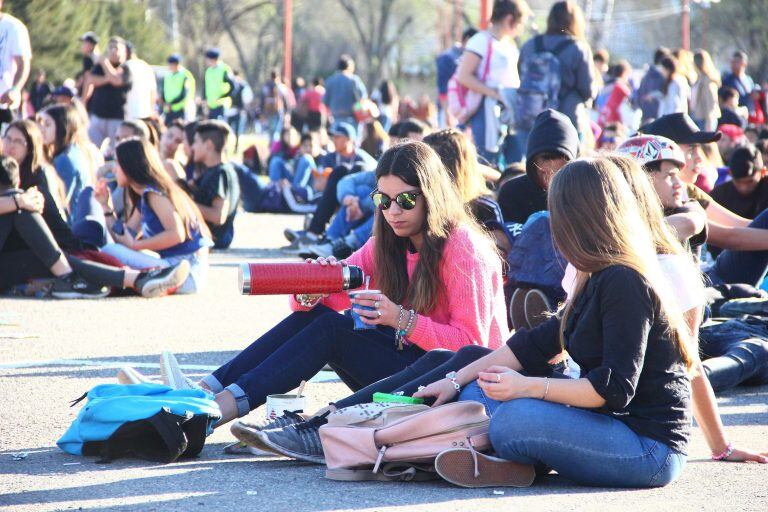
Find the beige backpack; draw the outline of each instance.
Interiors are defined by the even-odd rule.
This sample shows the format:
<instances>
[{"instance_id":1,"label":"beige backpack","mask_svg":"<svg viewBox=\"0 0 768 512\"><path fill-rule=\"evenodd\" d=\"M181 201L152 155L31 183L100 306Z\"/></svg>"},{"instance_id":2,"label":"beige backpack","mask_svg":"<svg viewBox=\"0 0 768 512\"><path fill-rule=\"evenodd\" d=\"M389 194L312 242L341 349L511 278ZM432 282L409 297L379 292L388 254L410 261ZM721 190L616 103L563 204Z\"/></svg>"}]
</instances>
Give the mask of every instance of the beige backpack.
<instances>
[{"instance_id":1,"label":"beige backpack","mask_svg":"<svg viewBox=\"0 0 768 512\"><path fill-rule=\"evenodd\" d=\"M482 404L472 401L462 401L429 408L423 405L392 405L377 410L375 414L366 413L360 414L353 410L341 409L328 417L328 423L320 428L320 435L328 468L327 478L342 474L339 470L348 469L357 471L361 468L372 468L369 473L377 474L382 463L396 463L431 464L439 453L450 448L465 447L484 452L491 447L488 437L489 419Z\"/></svg>"}]
</instances>

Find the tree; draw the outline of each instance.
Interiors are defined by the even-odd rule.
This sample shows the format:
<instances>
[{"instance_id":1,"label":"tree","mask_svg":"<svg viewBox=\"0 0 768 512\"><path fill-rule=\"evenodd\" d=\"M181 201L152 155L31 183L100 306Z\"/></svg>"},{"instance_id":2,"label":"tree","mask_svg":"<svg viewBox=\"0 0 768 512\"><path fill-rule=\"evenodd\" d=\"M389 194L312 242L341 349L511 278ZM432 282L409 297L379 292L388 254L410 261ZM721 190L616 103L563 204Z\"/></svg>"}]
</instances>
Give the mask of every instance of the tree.
<instances>
[{"instance_id":1,"label":"tree","mask_svg":"<svg viewBox=\"0 0 768 512\"><path fill-rule=\"evenodd\" d=\"M362 3L351 0L338 0L339 4L348 15L361 46L367 83L373 84L386 73L389 55L395 45L414 21L413 15L408 12L406 4L395 0L372 0Z\"/></svg>"},{"instance_id":2,"label":"tree","mask_svg":"<svg viewBox=\"0 0 768 512\"><path fill-rule=\"evenodd\" d=\"M105 41L110 35L120 35L133 43L141 57L151 62L164 62L168 47L168 42L161 25L155 18L147 0L134 0L118 2L97 2L85 0L5 0L4 9L24 22L29 31L33 53L32 67L45 69L52 80L59 81L75 75L81 68L79 52L79 37L88 30L96 32Z\"/></svg>"},{"instance_id":3,"label":"tree","mask_svg":"<svg viewBox=\"0 0 768 512\"><path fill-rule=\"evenodd\" d=\"M761 80L768 78L768 28L765 22L765 14L768 10L768 0L751 0L743 2L729 0L718 3L713 3L708 13L704 13L702 9L695 8L694 26L702 26L701 20L707 15L710 32L707 36L708 45L713 49L713 56L718 56L720 61L727 61L732 50L738 49L747 52L750 58L749 67L755 78Z\"/></svg>"}]
</instances>

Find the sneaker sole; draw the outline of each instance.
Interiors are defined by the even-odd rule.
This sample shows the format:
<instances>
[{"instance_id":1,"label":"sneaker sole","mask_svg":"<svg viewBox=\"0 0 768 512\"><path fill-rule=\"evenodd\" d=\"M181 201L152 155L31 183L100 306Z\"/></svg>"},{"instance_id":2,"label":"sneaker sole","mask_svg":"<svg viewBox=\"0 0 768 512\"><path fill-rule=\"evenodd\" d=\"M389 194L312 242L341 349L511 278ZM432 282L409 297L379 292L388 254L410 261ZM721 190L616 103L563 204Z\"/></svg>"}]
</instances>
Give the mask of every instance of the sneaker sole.
<instances>
[{"instance_id":1,"label":"sneaker sole","mask_svg":"<svg viewBox=\"0 0 768 512\"><path fill-rule=\"evenodd\" d=\"M265 432L257 431L256 436L260 438L261 444L269 450L284 456L301 461L324 465L326 462L324 457L316 457L291 451L271 442Z\"/></svg>"},{"instance_id":2,"label":"sneaker sole","mask_svg":"<svg viewBox=\"0 0 768 512\"><path fill-rule=\"evenodd\" d=\"M170 294L181 286L186 280L190 272L190 265L188 261L182 260L175 270L168 276L164 278L149 279L142 288L141 295L146 298L154 298Z\"/></svg>"},{"instance_id":3,"label":"sneaker sole","mask_svg":"<svg viewBox=\"0 0 768 512\"><path fill-rule=\"evenodd\" d=\"M532 289L526 293L524 301L524 312L527 323L533 328L547 321L549 317L546 313L551 312L551 304L545 295L539 289Z\"/></svg>"},{"instance_id":4,"label":"sneaker sole","mask_svg":"<svg viewBox=\"0 0 768 512\"><path fill-rule=\"evenodd\" d=\"M525 313L525 297L527 290L518 287L513 293L510 303L509 313L512 324L514 330L526 329L530 327L527 323Z\"/></svg>"},{"instance_id":5,"label":"sneaker sole","mask_svg":"<svg viewBox=\"0 0 768 512\"><path fill-rule=\"evenodd\" d=\"M108 296L111 290L107 290L107 291L96 294L85 294L77 292L58 292L52 291L51 296L58 299L95 299L104 298Z\"/></svg>"},{"instance_id":6,"label":"sneaker sole","mask_svg":"<svg viewBox=\"0 0 768 512\"><path fill-rule=\"evenodd\" d=\"M259 430L252 427L249 427L238 422L234 422L230 428L230 431L233 436L250 447L275 455L283 455L278 452L273 450L268 446L263 443L261 439L257 434Z\"/></svg>"},{"instance_id":7,"label":"sneaker sole","mask_svg":"<svg viewBox=\"0 0 768 512\"><path fill-rule=\"evenodd\" d=\"M535 479L535 471L533 466L521 464L477 453L479 476L474 477L474 461L469 449L450 449L439 454L435 461L435 468L438 474L445 480L455 485L468 488L508 486L513 487L529 487Z\"/></svg>"},{"instance_id":8,"label":"sneaker sole","mask_svg":"<svg viewBox=\"0 0 768 512\"><path fill-rule=\"evenodd\" d=\"M178 368L178 361L176 361L176 365L171 364L171 357L176 358L168 352L163 352L161 356L161 361L160 368L162 381L168 386L175 390L194 389L194 386L191 386L187 378Z\"/></svg>"}]
</instances>

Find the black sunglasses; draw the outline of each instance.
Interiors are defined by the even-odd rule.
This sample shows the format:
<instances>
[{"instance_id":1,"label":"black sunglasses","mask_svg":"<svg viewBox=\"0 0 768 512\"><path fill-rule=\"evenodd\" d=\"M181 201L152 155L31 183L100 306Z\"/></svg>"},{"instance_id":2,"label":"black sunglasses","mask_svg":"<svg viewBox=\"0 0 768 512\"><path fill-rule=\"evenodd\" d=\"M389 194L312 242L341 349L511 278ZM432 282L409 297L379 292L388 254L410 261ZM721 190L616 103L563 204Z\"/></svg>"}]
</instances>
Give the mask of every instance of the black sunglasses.
<instances>
[{"instance_id":1,"label":"black sunglasses","mask_svg":"<svg viewBox=\"0 0 768 512\"><path fill-rule=\"evenodd\" d=\"M416 205L416 198L424 193L420 191L408 191L406 192L402 192L395 197L394 200L403 210L412 210ZM377 191L373 191L370 196L376 207L381 210L385 210L389 209L392 203L393 199L384 193Z\"/></svg>"}]
</instances>

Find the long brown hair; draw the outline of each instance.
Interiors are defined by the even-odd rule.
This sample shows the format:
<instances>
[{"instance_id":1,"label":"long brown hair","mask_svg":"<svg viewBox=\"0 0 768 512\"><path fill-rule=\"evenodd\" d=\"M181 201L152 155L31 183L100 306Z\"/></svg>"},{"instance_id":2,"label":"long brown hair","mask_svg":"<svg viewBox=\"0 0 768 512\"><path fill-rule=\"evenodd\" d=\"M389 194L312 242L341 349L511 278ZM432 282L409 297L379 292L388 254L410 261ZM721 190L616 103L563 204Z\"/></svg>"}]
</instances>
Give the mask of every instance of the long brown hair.
<instances>
[{"instance_id":1,"label":"long brown hair","mask_svg":"<svg viewBox=\"0 0 768 512\"><path fill-rule=\"evenodd\" d=\"M465 134L454 128L448 128L433 133L426 136L423 141L436 151L457 189L459 195L465 204L480 196L487 195L489 192L479 168L475 146L469 142Z\"/></svg>"},{"instance_id":2,"label":"long brown hair","mask_svg":"<svg viewBox=\"0 0 768 512\"><path fill-rule=\"evenodd\" d=\"M41 131L35 122L29 119L11 122L6 129L6 132L12 128L21 133L25 141L27 150L25 159L19 164L21 180L21 188L26 189L37 184L39 179L38 173L43 171L42 167L47 162L44 151L44 146Z\"/></svg>"},{"instance_id":3,"label":"long brown hair","mask_svg":"<svg viewBox=\"0 0 768 512\"><path fill-rule=\"evenodd\" d=\"M116 159L127 178L132 182L144 186L151 186L170 200L175 211L181 218L184 226L187 239L192 239L192 231L196 228L200 229L206 236L210 233L198 208L192 200L166 172L158 151L145 138L131 137L120 142L115 149L115 155ZM126 209L126 218L130 218L140 201L140 195L131 187L127 187L130 210Z\"/></svg>"},{"instance_id":4,"label":"long brown hair","mask_svg":"<svg viewBox=\"0 0 768 512\"><path fill-rule=\"evenodd\" d=\"M548 15L546 35L569 35L577 39L585 40L585 21L583 12L580 6L575 2L571 0L567 0L554 3Z\"/></svg>"},{"instance_id":5,"label":"long brown hair","mask_svg":"<svg viewBox=\"0 0 768 512\"><path fill-rule=\"evenodd\" d=\"M671 338L678 346L683 361L690 370L697 359L697 353L681 311L675 304L658 262L653 237L628 184L617 167L607 158L577 160L568 164L554 176L548 192L548 204L554 241L563 256L578 270L573 292L562 310L561 337L573 304L592 274L613 265L621 265L635 270L647 281L659 301Z\"/></svg>"},{"instance_id":6,"label":"long brown hair","mask_svg":"<svg viewBox=\"0 0 768 512\"><path fill-rule=\"evenodd\" d=\"M383 294L396 303L406 304L421 314L429 314L436 305L438 293L443 286L443 280L440 274L440 265L447 240L458 226L463 226L473 230L481 236L489 240L472 218L467 213L438 156L433 149L423 142L407 141L388 149L379 160L376 172L376 181L385 176L394 176L411 186L420 190L425 204L425 219L423 223L423 242L419 252L419 260L410 281L407 272L406 254L410 243L409 239L397 236L386 220L378 212L374 223L375 249L374 254L375 264L374 277ZM489 241L489 249L493 246Z\"/></svg>"}]
</instances>

